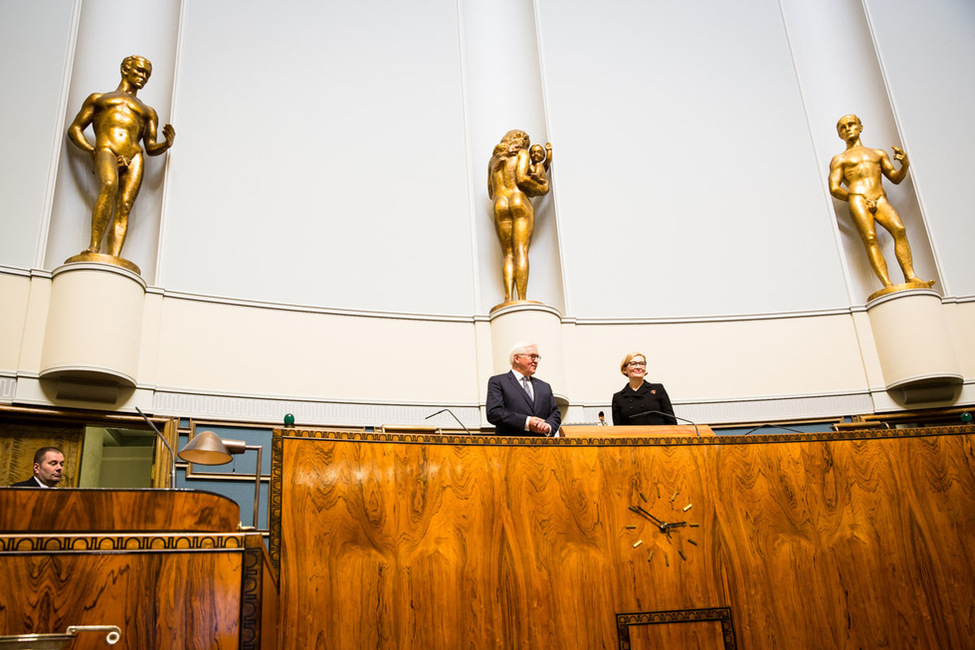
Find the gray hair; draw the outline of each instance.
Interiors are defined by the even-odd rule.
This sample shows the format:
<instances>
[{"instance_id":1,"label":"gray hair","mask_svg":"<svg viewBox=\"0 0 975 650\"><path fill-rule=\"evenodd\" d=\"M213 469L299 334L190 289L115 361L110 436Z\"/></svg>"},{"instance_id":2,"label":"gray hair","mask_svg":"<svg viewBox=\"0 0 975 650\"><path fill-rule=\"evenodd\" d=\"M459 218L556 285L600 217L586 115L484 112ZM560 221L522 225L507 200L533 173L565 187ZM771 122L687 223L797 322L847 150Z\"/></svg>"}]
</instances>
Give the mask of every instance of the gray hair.
<instances>
[{"instance_id":1,"label":"gray hair","mask_svg":"<svg viewBox=\"0 0 975 650\"><path fill-rule=\"evenodd\" d=\"M511 349L509 356L509 364L513 365L515 356L526 353L526 349L530 347L536 347L537 349L537 344L524 342L517 342Z\"/></svg>"}]
</instances>

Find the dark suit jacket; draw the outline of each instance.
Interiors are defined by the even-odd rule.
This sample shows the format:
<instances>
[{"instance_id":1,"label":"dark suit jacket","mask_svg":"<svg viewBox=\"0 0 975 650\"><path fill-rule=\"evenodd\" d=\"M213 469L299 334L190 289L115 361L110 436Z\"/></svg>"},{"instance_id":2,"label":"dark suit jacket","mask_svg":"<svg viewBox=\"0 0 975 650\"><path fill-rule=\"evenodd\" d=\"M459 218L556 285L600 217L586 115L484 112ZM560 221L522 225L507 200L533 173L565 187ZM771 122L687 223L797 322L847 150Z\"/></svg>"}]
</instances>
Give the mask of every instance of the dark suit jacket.
<instances>
[{"instance_id":1,"label":"dark suit jacket","mask_svg":"<svg viewBox=\"0 0 975 650\"><path fill-rule=\"evenodd\" d=\"M662 384L645 382L635 391L631 390L628 382L621 391L613 395L612 403L613 425L654 425L677 424L677 420L673 417L674 411L669 397ZM665 416L654 414L636 415L649 410L654 410L669 414Z\"/></svg>"},{"instance_id":2,"label":"dark suit jacket","mask_svg":"<svg viewBox=\"0 0 975 650\"><path fill-rule=\"evenodd\" d=\"M10 487L16 487L37 488L42 489L42 486L36 481L34 477L32 477L27 480L12 484Z\"/></svg>"},{"instance_id":3,"label":"dark suit jacket","mask_svg":"<svg viewBox=\"0 0 975 650\"><path fill-rule=\"evenodd\" d=\"M516 378L512 371L489 378L486 404L487 418L490 423L495 425L497 434L505 436L525 436L537 435L524 429L527 416L534 416L544 419L552 428L550 436L556 434L561 422L561 416L555 401L551 387L548 383L534 377L530 378L534 394L534 403Z\"/></svg>"}]
</instances>

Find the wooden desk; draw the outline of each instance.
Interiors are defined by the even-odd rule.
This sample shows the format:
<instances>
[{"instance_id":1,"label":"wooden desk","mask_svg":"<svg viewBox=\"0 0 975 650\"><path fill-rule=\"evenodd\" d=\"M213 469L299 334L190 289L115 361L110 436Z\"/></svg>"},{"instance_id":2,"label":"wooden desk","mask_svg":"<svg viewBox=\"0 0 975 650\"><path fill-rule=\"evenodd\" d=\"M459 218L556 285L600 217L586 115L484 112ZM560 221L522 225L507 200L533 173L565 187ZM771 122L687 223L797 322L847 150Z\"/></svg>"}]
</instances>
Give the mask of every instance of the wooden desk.
<instances>
[{"instance_id":1,"label":"wooden desk","mask_svg":"<svg viewBox=\"0 0 975 650\"><path fill-rule=\"evenodd\" d=\"M0 635L62 633L71 625L117 625L123 633L117 648L143 649L170 648L268 649L276 647L277 590L261 534L238 531L239 510L235 502L211 493L189 490L30 489L0 488L0 593ZM70 648L104 648L104 635L84 634Z\"/></svg>"},{"instance_id":2,"label":"wooden desk","mask_svg":"<svg viewBox=\"0 0 975 650\"><path fill-rule=\"evenodd\" d=\"M280 571L282 648L299 650L316 647L413 649L500 648L746 648L753 650L808 648L974 648L971 608L975 592L975 427L786 435L565 438L354 434L309 430L275 430L272 443L271 554ZM632 511L635 505L666 522L696 524L665 529Z\"/></svg>"}]
</instances>

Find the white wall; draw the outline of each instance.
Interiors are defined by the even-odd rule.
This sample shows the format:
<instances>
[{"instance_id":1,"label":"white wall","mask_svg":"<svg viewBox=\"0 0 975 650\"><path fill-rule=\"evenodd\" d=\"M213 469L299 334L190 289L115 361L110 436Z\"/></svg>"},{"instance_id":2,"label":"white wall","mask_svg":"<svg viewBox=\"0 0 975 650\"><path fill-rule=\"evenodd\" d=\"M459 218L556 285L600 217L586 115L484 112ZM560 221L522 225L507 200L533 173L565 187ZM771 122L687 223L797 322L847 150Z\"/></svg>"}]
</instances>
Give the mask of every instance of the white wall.
<instances>
[{"instance_id":1,"label":"white wall","mask_svg":"<svg viewBox=\"0 0 975 650\"><path fill-rule=\"evenodd\" d=\"M570 313L582 317L660 317L767 312L830 308L847 304L842 273L832 228L830 207L825 198L777 1L773 0L691 3L655 2L568 2L540 1L544 77L551 120L551 137L560 150L557 191Z\"/></svg>"},{"instance_id":2,"label":"white wall","mask_svg":"<svg viewBox=\"0 0 975 650\"><path fill-rule=\"evenodd\" d=\"M975 92L962 64L971 59L975 17L968 3L936 0L927 14L902 1L823 0L823 7L794 0L676 3L663 0L508 0L494 7L471 0L427 0L401 5L376 0L357 2L182 0L135 12L146 35L130 30L119 43L99 38L99 16L118 4L0 2L1 78L16 93L36 92L38 111L4 107L15 147L29 148L22 129L41 141L24 160L4 146L0 162L12 177L0 177L0 401L52 404L52 392L37 380L53 268L85 245L90 203L78 183L90 170L67 152L62 135L86 93L115 87L120 57L139 51L156 60L145 100L177 128L177 141L138 199L147 211L129 249L149 282L136 387L116 407L151 406L160 413L278 421L281 412L305 410L309 423L415 423L440 406L454 406L467 424L480 424L485 377L493 355L487 311L501 299L499 256L484 179L491 148L507 128L523 128L556 148L551 194L539 205L529 296L561 310L566 384L573 418L587 418L619 388L618 359L633 347L645 351L683 412L708 421L817 416L899 406L886 395L862 304L877 285L841 205L828 196L825 181L829 158L843 147L833 127L841 112L864 112L866 143L880 148L902 140L913 160L909 182L889 190L909 224L918 264L940 281L970 395L975 370L965 335L975 301L969 185L961 177L975 133L964 112Z\"/></svg>"},{"instance_id":3,"label":"white wall","mask_svg":"<svg viewBox=\"0 0 975 650\"><path fill-rule=\"evenodd\" d=\"M0 121L4 126L4 141L0 151L0 265L29 268L38 264L39 246L46 232L53 189L51 183L62 141L61 121L63 88L69 75L74 2L70 0L53 0L42 2L27 2L20 0L0 0L0 86L5 101L0 102Z\"/></svg>"},{"instance_id":4,"label":"white wall","mask_svg":"<svg viewBox=\"0 0 975 650\"><path fill-rule=\"evenodd\" d=\"M381 1L273 3L231 0L189 0L186 4L175 115L180 136L171 154L160 273L161 284L171 289L240 298L373 310L458 314L474 311L470 208L457 9L453 0L431 0L399 4Z\"/></svg>"}]
</instances>

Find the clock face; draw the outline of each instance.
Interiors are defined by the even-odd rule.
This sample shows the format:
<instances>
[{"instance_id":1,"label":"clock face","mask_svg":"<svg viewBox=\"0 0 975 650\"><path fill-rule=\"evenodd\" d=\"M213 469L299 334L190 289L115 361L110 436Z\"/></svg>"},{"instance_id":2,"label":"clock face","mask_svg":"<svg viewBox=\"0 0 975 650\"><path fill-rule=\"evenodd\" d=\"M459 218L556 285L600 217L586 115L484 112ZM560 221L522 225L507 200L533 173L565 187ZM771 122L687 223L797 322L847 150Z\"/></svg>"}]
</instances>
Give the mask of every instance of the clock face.
<instances>
[{"instance_id":1,"label":"clock face","mask_svg":"<svg viewBox=\"0 0 975 650\"><path fill-rule=\"evenodd\" d=\"M648 499L644 492L638 493L638 501L628 507L631 523L625 526L636 538L632 545L634 549L645 549L647 554L646 560L651 563L659 562L668 567L680 562L687 562L691 552L698 544L694 537L700 533L700 525L689 520L689 512L693 509L693 504L680 497L680 488L668 495L656 486L656 498Z\"/></svg>"}]
</instances>

